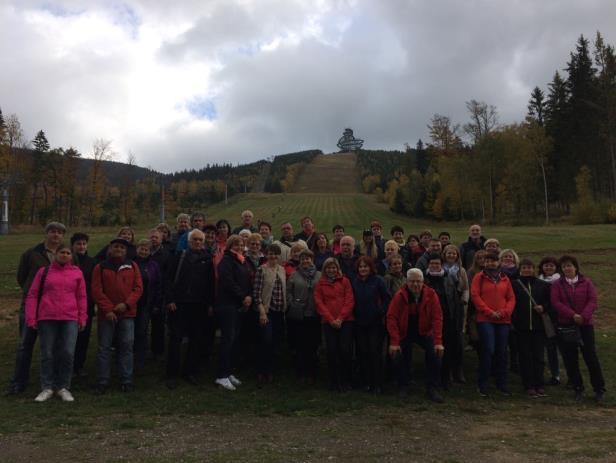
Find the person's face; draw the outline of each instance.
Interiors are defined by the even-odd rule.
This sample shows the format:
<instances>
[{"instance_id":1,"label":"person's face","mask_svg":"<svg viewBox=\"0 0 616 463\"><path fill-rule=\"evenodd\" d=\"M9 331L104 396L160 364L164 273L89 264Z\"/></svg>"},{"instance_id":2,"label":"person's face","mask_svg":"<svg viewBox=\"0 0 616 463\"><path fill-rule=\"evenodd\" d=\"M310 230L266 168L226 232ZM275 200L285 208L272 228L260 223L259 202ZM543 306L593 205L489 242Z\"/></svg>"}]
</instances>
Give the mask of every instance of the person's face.
<instances>
[{"instance_id":1,"label":"person's face","mask_svg":"<svg viewBox=\"0 0 616 463\"><path fill-rule=\"evenodd\" d=\"M127 247L120 243L112 243L109 249L109 255L113 258L119 259L125 257L127 252Z\"/></svg>"},{"instance_id":2,"label":"person's face","mask_svg":"<svg viewBox=\"0 0 616 463\"><path fill-rule=\"evenodd\" d=\"M205 238L205 243L209 246L210 246L215 242L216 238L216 232L213 230L206 230L208 231L204 232Z\"/></svg>"},{"instance_id":3,"label":"person's face","mask_svg":"<svg viewBox=\"0 0 616 463\"><path fill-rule=\"evenodd\" d=\"M328 278L333 278L337 277L337 268L335 265L331 264L325 268L325 273Z\"/></svg>"},{"instance_id":4,"label":"person's face","mask_svg":"<svg viewBox=\"0 0 616 463\"><path fill-rule=\"evenodd\" d=\"M137 255L140 257L145 259L145 258L149 257L150 253L150 251L149 247L145 246L138 246L137 249Z\"/></svg>"},{"instance_id":5,"label":"person's face","mask_svg":"<svg viewBox=\"0 0 616 463\"><path fill-rule=\"evenodd\" d=\"M534 266L530 265L522 265L520 268L520 275L523 277L529 277L534 276Z\"/></svg>"},{"instance_id":6,"label":"person's face","mask_svg":"<svg viewBox=\"0 0 616 463\"><path fill-rule=\"evenodd\" d=\"M420 236L420 241L423 247L427 249L429 247L430 243L430 240L433 238L429 235L422 235L424 236Z\"/></svg>"},{"instance_id":7,"label":"person's face","mask_svg":"<svg viewBox=\"0 0 616 463\"><path fill-rule=\"evenodd\" d=\"M314 229L314 225L311 219L305 219L302 223L302 229L307 233L312 233L313 229Z\"/></svg>"},{"instance_id":8,"label":"person's face","mask_svg":"<svg viewBox=\"0 0 616 463\"><path fill-rule=\"evenodd\" d=\"M262 237L265 240L269 238L271 234L271 230L266 226L261 226L259 229L259 233Z\"/></svg>"},{"instance_id":9,"label":"person's face","mask_svg":"<svg viewBox=\"0 0 616 463\"><path fill-rule=\"evenodd\" d=\"M340 241L344 235L344 229L340 228L334 230L334 238L336 241Z\"/></svg>"},{"instance_id":10,"label":"person's face","mask_svg":"<svg viewBox=\"0 0 616 463\"><path fill-rule=\"evenodd\" d=\"M306 269L311 267L313 263L311 257L308 255L305 254L300 257L300 265L301 267Z\"/></svg>"},{"instance_id":11,"label":"person's face","mask_svg":"<svg viewBox=\"0 0 616 463\"><path fill-rule=\"evenodd\" d=\"M508 267L515 266L515 261L513 255L510 253L506 253L501 256L501 264L504 266Z\"/></svg>"},{"instance_id":12,"label":"person's face","mask_svg":"<svg viewBox=\"0 0 616 463\"><path fill-rule=\"evenodd\" d=\"M273 252L268 252L267 255L267 263L273 265L277 264L279 259L279 255Z\"/></svg>"},{"instance_id":13,"label":"person's face","mask_svg":"<svg viewBox=\"0 0 616 463\"><path fill-rule=\"evenodd\" d=\"M385 250L385 256L388 257L391 255L397 254L398 250L398 247L393 245L387 245L389 246L385 246L384 252Z\"/></svg>"},{"instance_id":14,"label":"person's face","mask_svg":"<svg viewBox=\"0 0 616 463\"><path fill-rule=\"evenodd\" d=\"M411 238L408 244L410 248L414 248L418 246L420 244L418 240L414 238Z\"/></svg>"},{"instance_id":15,"label":"person's face","mask_svg":"<svg viewBox=\"0 0 616 463\"><path fill-rule=\"evenodd\" d=\"M390 272L397 275L401 273L402 269L402 262L400 259L396 259L392 261L390 265Z\"/></svg>"},{"instance_id":16,"label":"person's face","mask_svg":"<svg viewBox=\"0 0 616 463\"><path fill-rule=\"evenodd\" d=\"M432 272L436 273L441 271L442 269L442 264L440 260L434 259L435 260L430 260L428 266L429 271Z\"/></svg>"},{"instance_id":17,"label":"person's face","mask_svg":"<svg viewBox=\"0 0 616 463\"><path fill-rule=\"evenodd\" d=\"M293 229L291 225L289 224L283 224L281 228L281 232L282 236L286 239L288 239L292 238L293 234Z\"/></svg>"},{"instance_id":18,"label":"person's face","mask_svg":"<svg viewBox=\"0 0 616 463\"><path fill-rule=\"evenodd\" d=\"M378 237L382 236L382 228L378 226L374 226L373 228L372 226L372 231L374 236Z\"/></svg>"},{"instance_id":19,"label":"person's face","mask_svg":"<svg viewBox=\"0 0 616 463\"><path fill-rule=\"evenodd\" d=\"M241 241L237 240L238 241L234 241L230 248L233 252L237 253L241 253L243 250L243 244Z\"/></svg>"},{"instance_id":20,"label":"person's face","mask_svg":"<svg viewBox=\"0 0 616 463\"><path fill-rule=\"evenodd\" d=\"M64 236L64 232L58 229L52 228L47 232L46 236L47 242L53 245L58 245L62 243Z\"/></svg>"},{"instance_id":21,"label":"person's face","mask_svg":"<svg viewBox=\"0 0 616 463\"><path fill-rule=\"evenodd\" d=\"M485 250L489 252L498 252L498 248L499 248L498 244L493 242L489 242L485 247Z\"/></svg>"},{"instance_id":22,"label":"person's face","mask_svg":"<svg viewBox=\"0 0 616 463\"><path fill-rule=\"evenodd\" d=\"M245 234L241 234L240 236L243 242L244 249L245 248L248 246L248 239L249 235Z\"/></svg>"},{"instance_id":23,"label":"person's face","mask_svg":"<svg viewBox=\"0 0 616 463\"><path fill-rule=\"evenodd\" d=\"M249 251L250 253L255 255L260 253L261 247L261 242L257 240L250 240L248 244Z\"/></svg>"},{"instance_id":24,"label":"person's face","mask_svg":"<svg viewBox=\"0 0 616 463\"><path fill-rule=\"evenodd\" d=\"M423 279L418 275L413 274L407 280L407 285L409 289L414 295L418 295L421 293L423 286Z\"/></svg>"},{"instance_id":25,"label":"person's face","mask_svg":"<svg viewBox=\"0 0 616 463\"><path fill-rule=\"evenodd\" d=\"M152 232L149 237L150 242L152 247L154 248L158 248L161 244L162 238L162 236L160 232Z\"/></svg>"},{"instance_id":26,"label":"person's face","mask_svg":"<svg viewBox=\"0 0 616 463\"><path fill-rule=\"evenodd\" d=\"M555 264L551 262L545 262L542 267L542 271L545 276L551 276L555 274L557 268Z\"/></svg>"},{"instance_id":27,"label":"person's face","mask_svg":"<svg viewBox=\"0 0 616 463\"><path fill-rule=\"evenodd\" d=\"M373 242L373 235L363 235L363 238L364 242L369 244Z\"/></svg>"},{"instance_id":28,"label":"person's face","mask_svg":"<svg viewBox=\"0 0 616 463\"><path fill-rule=\"evenodd\" d=\"M445 258L448 263L456 263L458 259L458 253L456 250L450 249L445 252Z\"/></svg>"},{"instance_id":29,"label":"person's face","mask_svg":"<svg viewBox=\"0 0 616 463\"><path fill-rule=\"evenodd\" d=\"M190 238L189 241L189 246L191 250L197 251L203 249L205 241L204 235L200 233L193 233Z\"/></svg>"},{"instance_id":30,"label":"person's face","mask_svg":"<svg viewBox=\"0 0 616 463\"><path fill-rule=\"evenodd\" d=\"M290 259L293 260L298 260L299 258L299 254L300 254L302 250L300 249L294 249L296 250L291 250L290 255Z\"/></svg>"},{"instance_id":31,"label":"person's face","mask_svg":"<svg viewBox=\"0 0 616 463\"><path fill-rule=\"evenodd\" d=\"M202 229L205 223L205 221L203 217L194 217L192 221L192 227L196 229Z\"/></svg>"},{"instance_id":32,"label":"person's face","mask_svg":"<svg viewBox=\"0 0 616 463\"><path fill-rule=\"evenodd\" d=\"M219 225L217 229L219 234L224 237L227 237L229 233L229 229L227 225L228 224L223 223Z\"/></svg>"},{"instance_id":33,"label":"person's face","mask_svg":"<svg viewBox=\"0 0 616 463\"><path fill-rule=\"evenodd\" d=\"M479 268L484 268L485 266L485 255L479 255L476 260L476 262Z\"/></svg>"},{"instance_id":34,"label":"person's face","mask_svg":"<svg viewBox=\"0 0 616 463\"><path fill-rule=\"evenodd\" d=\"M435 253L440 254L442 249L441 243L438 241L433 241L435 242L430 242L429 249L431 253Z\"/></svg>"},{"instance_id":35,"label":"person's face","mask_svg":"<svg viewBox=\"0 0 616 463\"><path fill-rule=\"evenodd\" d=\"M168 241L170 237L169 234L168 230L164 228L162 228L158 230L161 234L161 240L166 241Z\"/></svg>"},{"instance_id":36,"label":"person's face","mask_svg":"<svg viewBox=\"0 0 616 463\"><path fill-rule=\"evenodd\" d=\"M132 240L132 234L130 230L126 229L124 229L119 233L118 237L125 240L129 242Z\"/></svg>"},{"instance_id":37,"label":"person's face","mask_svg":"<svg viewBox=\"0 0 616 463\"><path fill-rule=\"evenodd\" d=\"M83 255L87 252L87 248L88 242L85 240L78 240L73 244L72 249L75 254Z\"/></svg>"},{"instance_id":38,"label":"person's face","mask_svg":"<svg viewBox=\"0 0 616 463\"><path fill-rule=\"evenodd\" d=\"M180 220L179 220L176 227L177 231L187 231L190 227L189 223L189 219L183 218Z\"/></svg>"},{"instance_id":39,"label":"person's face","mask_svg":"<svg viewBox=\"0 0 616 463\"><path fill-rule=\"evenodd\" d=\"M469 228L469 237L471 237L473 239L479 239L481 235L481 227L477 225L474 225Z\"/></svg>"},{"instance_id":40,"label":"person's face","mask_svg":"<svg viewBox=\"0 0 616 463\"><path fill-rule=\"evenodd\" d=\"M72 253L70 249L66 248L64 248L55 253L55 257L56 261L61 265L63 265L70 261L72 257Z\"/></svg>"},{"instance_id":41,"label":"person's face","mask_svg":"<svg viewBox=\"0 0 616 463\"><path fill-rule=\"evenodd\" d=\"M327 240L325 236L323 235L319 235L317 242L317 244L318 248L322 250L326 249L327 245Z\"/></svg>"},{"instance_id":42,"label":"person's face","mask_svg":"<svg viewBox=\"0 0 616 463\"><path fill-rule=\"evenodd\" d=\"M341 253L347 257L353 254L353 245L351 241L349 240L343 240L340 245Z\"/></svg>"},{"instance_id":43,"label":"person's face","mask_svg":"<svg viewBox=\"0 0 616 463\"><path fill-rule=\"evenodd\" d=\"M370 273L370 267L364 262L362 262L358 267L358 273L360 277L367 277Z\"/></svg>"},{"instance_id":44,"label":"person's face","mask_svg":"<svg viewBox=\"0 0 616 463\"><path fill-rule=\"evenodd\" d=\"M484 265L486 269L491 270L495 270L499 268L499 262L498 260L490 259L484 259Z\"/></svg>"},{"instance_id":45,"label":"person's face","mask_svg":"<svg viewBox=\"0 0 616 463\"><path fill-rule=\"evenodd\" d=\"M439 237L440 243L441 241L442 248L450 244L450 237L445 235L443 235Z\"/></svg>"},{"instance_id":46,"label":"person's face","mask_svg":"<svg viewBox=\"0 0 616 463\"><path fill-rule=\"evenodd\" d=\"M242 217L242 221L244 225L245 226L250 227L252 223L253 217L251 214L244 214Z\"/></svg>"},{"instance_id":47,"label":"person's face","mask_svg":"<svg viewBox=\"0 0 616 463\"><path fill-rule=\"evenodd\" d=\"M572 279L573 278L577 275L577 271L573 263L570 262L566 262L561 265L561 268L565 277L568 278Z\"/></svg>"},{"instance_id":48,"label":"person's face","mask_svg":"<svg viewBox=\"0 0 616 463\"><path fill-rule=\"evenodd\" d=\"M392 236L394 240L398 241L402 241L404 237L403 232L399 231L395 231Z\"/></svg>"}]
</instances>

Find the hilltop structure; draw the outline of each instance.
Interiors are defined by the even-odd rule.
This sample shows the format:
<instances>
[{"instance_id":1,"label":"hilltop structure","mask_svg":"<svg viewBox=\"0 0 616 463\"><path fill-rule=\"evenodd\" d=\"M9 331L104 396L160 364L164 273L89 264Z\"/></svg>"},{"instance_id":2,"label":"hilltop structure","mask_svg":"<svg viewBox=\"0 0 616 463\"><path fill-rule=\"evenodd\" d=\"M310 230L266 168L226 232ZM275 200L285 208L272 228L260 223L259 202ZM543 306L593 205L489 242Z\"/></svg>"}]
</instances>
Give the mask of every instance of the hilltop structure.
<instances>
[{"instance_id":1,"label":"hilltop structure","mask_svg":"<svg viewBox=\"0 0 616 463\"><path fill-rule=\"evenodd\" d=\"M337 145L341 150L346 151L355 151L361 149L361 148L365 140L355 138L353 134L353 130L350 128L346 128L343 133L343 135L338 141Z\"/></svg>"}]
</instances>

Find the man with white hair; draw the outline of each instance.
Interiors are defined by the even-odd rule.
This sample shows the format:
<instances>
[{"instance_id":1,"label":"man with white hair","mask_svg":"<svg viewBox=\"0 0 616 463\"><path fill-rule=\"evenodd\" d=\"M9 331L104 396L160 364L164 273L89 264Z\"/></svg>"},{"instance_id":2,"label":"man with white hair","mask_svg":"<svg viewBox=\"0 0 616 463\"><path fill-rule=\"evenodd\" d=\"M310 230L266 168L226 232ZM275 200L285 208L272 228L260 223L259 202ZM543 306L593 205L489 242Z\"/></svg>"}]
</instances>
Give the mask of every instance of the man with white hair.
<instances>
[{"instance_id":1,"label":"man with white hair","mask_svg":"<svg viewBox=\"0 0 616 463\"><path fill-rule=\"evenodd\" d=\"M255 233L258 231L257 226L253 225L253 220L254 216L253 212L249 210L246 210L241 213L242 224L239 226L233 229L232 234L239 234L241 230L248 229L251 233Z\"/></svg>"},{"instance_id":2,"label":"man with white hair","mask_svg":"<svg viewBox=\"0 0 616 463\"><path fill-rule=\"evenodd\" d=\"M345 276L352 282L356 274L356 263L359 257L355 252L355 241L352 236L346 235L340 241L340 253L335 256L339 263L343 274Z\"/></svg>"},{"instance_id":3,"label":"man with white hair","mask_svg":"<svg viewBox=\"0 0 616 463\"><path fill-rule=\"evenodd\" d=\"M424 276L420 269L413 268L408 271L406 285L399 289L393 298L389 306L386 317L387 328L390 338L389 352L398 370L398 381L401 395L408 395L410 376L409 366L412 360L412 345L417 344L425 351L427 396L432 402L442 403L443 399L437 391L440 377L440 361L444 352L442 337L442 327L443 319L440 303L436 292L424 284Z\"/></svg>"}]
</instances>

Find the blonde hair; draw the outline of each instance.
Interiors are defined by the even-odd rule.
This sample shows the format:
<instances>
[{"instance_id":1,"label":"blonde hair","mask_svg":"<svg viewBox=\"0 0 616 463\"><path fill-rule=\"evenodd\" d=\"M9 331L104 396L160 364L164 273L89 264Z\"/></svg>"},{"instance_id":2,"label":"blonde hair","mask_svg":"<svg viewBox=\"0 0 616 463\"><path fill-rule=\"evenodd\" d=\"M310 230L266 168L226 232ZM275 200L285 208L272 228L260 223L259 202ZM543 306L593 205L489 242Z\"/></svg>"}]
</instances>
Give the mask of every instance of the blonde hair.
<instances>
[{"instance_id":1,"label":"blonde hair","mask_svg":"<svg viewBox=\"0 0 616 463\"><path fill-rule=\"evenodd\" d=\"M519 265L520 260L518 254L512 249L503 249L499 254L499 261L502 260L503 255L508 253L512 255L514 260L515 266L518 267Z\"/></svg>"},{"instance_id":2,"label":"blonde hair","mask_svg":"<svg viewBox=\"0 0 616 463\"><path fill-rule=\"evenodd\" d=\"M264 240L263 239L262 236L258 233L253 233L248 237L247 242L250 243L256 241L260 242Z\"/></svg>"},{"instance_id":3,"label":"blonde hair","mask_svg":"<svg viewBox=\"0 0 616 463\"><path fill-rule=\"evenodd\" d=\"M322 266L323 271L322 273L322 277L326 276L326 270L329 266L333 266L332 265L336 267L338 276L342 275L342 273L340 265L337 259L333 257L330 257L325 260Z\"/></svg>"}]
</instances>

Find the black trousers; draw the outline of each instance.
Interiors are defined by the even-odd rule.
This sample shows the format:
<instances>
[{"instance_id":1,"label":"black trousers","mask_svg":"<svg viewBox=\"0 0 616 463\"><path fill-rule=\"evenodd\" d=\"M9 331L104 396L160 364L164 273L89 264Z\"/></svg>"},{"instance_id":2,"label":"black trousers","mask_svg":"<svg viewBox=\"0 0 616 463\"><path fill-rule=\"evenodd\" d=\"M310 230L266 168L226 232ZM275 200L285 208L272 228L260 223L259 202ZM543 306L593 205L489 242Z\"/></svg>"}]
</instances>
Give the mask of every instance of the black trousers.
<instances>
[{"instance_id":1,"label":"black trousers","mask_svg":"<svg viewBox=\"0 0 616 463\"><path fill-rule=\"evenodd\" d=\"M384 329L383 325L379 323L369 325L356 325L356 335L357 347L360 364L360 371L362 384L372 389L382 387L382 381L383 349Z\"/></svg>"},{"instance_id":2,"label":"black trousers","mask_svg":"<svg viewBox=\"0 0 616 463\"><path fill-rule=\"evenodd\" d=\"M352 359L354 332L354 321L344 321L340 329L336 329L325 323L323 330L326 344L330 388L349 388L351 383Z\"/></svg>"},{"instance_id":3,"label":"black trousers","mask_svg":"<svg viewBox=\"0 0 616 463\"><path fill-rule=\"evenodd\" d=\"M401 353L393 358L394 365L398 372L398 384L400 389L408 389L411 379L411 374L410 367L412 363L412 350L413 344L416 344L424 350L424 354L426 370L426 376L425 381L427 390L433 389L438 387L440 378L441 360L436 356L433 338L429 336L420 336L417 331L408 333L407 337L400 342Z\"/></svg>"},{"instance_id":4,"label":"black trousers","mask_svg":"<svg viewBox=\"0 0 616 463\"><path fill-rule=\"evenodd\" d=\"M37 330L27 327L25 320L25 310L22 304L19 316L19 326L20 342L17 348L15 370L14 376L11 382L11 387L21 390L25 389L28 385L30 369L33 351L38 335Z\"/></svg>"},{"instance_id":5,"label":"black trousers","mask_svg":"<svg viewBox=\"0 0 616 463\"><path fill-rule=\"evenodd\" d=\"M154 308L151 313L150 317L151 327L151 351L154 356L162 356L165 351L165 327L166 311L162 308Z\"/></svg>"},{"instance_id":6,"label":"black trousers","mask_svg":"<svg viewBox=\"0 0 616 463\"><path fill-rule=\"evenodd\" d=\"M177 304L177 310L173 312L169 312L167 319L169 335L169 339L167 369L167 378L173 378L178 377L181 373L186 376L193 376L199 373L202 348L205 319L207 315L206 308L203 304ZM188 342L185 360L181 369L182 343L184 337L188 337Z\"/></svg>"},{"instance_id":7,"label":"black trousers","mask_svg":"<svg viewBox=\"0 0 616 463\"><path fill-rule=\"evenodd\" d=\"M544 387L545 349L547 339L543 330L525 331L516 330L513 333L516 338L521 378L525 389L540 388Z\"/></svg>"},{"instance_id":8,"label":"black trousers","mask_svg":"<svg viewBox=\"0 0 616 463\"><path fill-rule=\"evenodd\" d=\"M219 350L219 360L217 374L217 378L226 378L233 373L234 359L237 355L236 350L236 344L237 337L240 332L240 325L238 322L240 319L240 308L232 306L219 305L215 307L215 311L216 321L221 331L221 336Z\"/></svg>"},{"instance_id":9,"label":"black trousers","mask_svg":"<svg viewBox=\"0 0 616 463\"><path fill-rule=\"evenodd\" d=\"M302 320L293 320L287 319L287 336L289 344L293 343L296 348L295 353L295 367L298 377L315 378L317 374L318 364L318 350L321 344L321 322L318 316L306 317Z\"/></svg>"},{"instance_id":10,"label":"black trousers","mask_svg":"<svg viewBox=\"0 0 616 463\"><path fill-rule=\"evenodd\" d=\"M559 339L559 345L567 373L568 377L572 384L575 390L582 391L584 387L579 365L579 358L578 351L580 351L588 369L590 375L590 379L594 392L605 391L605 382L595 347L594 327L590 325L580 326L581 337L583 343L582 347L575 343L565 342Z\"/></svg>"},{"instance_id":11,"label":"black trousers","mask_svg":"<svg viewBox=\"0 0 616 463\"><path fill-rule=\"evenodd\" d=\"M462 373L463 357L463 336L461 331L457 330L452 322L451 326L444 327L443 332L443 344L445 349L443 357L441 360L441 384L445 387L450 383L452 374L458 376Z\"/></svg>"},{"instance_id":12,"label":"black trousers","mask_svg":"<svg viewBox=\"0 0 616 463\"><path fill-rule=\"evenodd\" d=\"M84 367L87 356L87 352L92 328L92 321L95 315L93 309L91 312L89 309L86 325L83 330L78 332L77 340L75 350L73 367L75 372L81 371Z\"/></svg>"}]
</instances>

